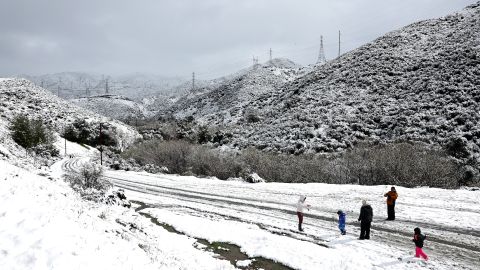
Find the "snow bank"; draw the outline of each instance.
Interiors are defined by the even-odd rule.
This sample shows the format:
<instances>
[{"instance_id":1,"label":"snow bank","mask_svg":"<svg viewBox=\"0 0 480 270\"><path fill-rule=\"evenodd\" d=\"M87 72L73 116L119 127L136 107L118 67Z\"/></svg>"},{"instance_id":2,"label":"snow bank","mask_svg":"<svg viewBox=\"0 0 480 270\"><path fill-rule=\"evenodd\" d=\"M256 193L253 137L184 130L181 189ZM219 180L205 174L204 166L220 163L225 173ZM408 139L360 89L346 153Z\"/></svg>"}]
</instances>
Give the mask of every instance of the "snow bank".
<instances>
[{"instance_id":1,"label":"snow bank","mask_svg":"<svg viewBox=\"0 0 480 270\"><path fill-rule=\"evenodd\" d=\"M0 160L1 173L0 203L3 207L0 211L0 242L2 243L0 255L0 269L131 269L152 269L147 256L141 249L118 237L114 234L106 234L105 230L110 226L90 213L92 206L79 201L73 193L67 188Z\"/></svg>"},{"instance_id":2,"label":"snow bank","mask_svg":"<svg viewBox=\"0 0 480 270\"><path fill-rule=\"evenodd\" d=\"M132 210L89 203L80 200L65 183L52 181L0 160L0 225L0 269L156 269L235 269L228 261L215 259L210 253L192 247L195 239L171 233L140 216ZM136 224L137 230L129 229L121 224Z\"/></svg>"}]
</instances>

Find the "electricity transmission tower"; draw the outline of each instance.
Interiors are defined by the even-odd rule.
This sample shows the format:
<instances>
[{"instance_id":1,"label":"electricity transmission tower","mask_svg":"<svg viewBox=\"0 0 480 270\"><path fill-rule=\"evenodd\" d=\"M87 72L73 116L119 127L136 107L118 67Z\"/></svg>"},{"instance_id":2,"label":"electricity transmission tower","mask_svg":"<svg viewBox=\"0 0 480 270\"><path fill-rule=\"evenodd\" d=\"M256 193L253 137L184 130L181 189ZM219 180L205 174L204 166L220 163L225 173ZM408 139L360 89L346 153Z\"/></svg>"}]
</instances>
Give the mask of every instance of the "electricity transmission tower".
<instances>
[{"instance_id":1,"label":"electricity transmission tower","mask_svg":"<svg viewBox=\"0 0 480 270\"><path fill-rule=\"evenodd\" d=\"M326 59L324 51L323 42L323 36L320 36L320 46L319 53L317 61L317 64L324 64L326 63Z\"/></svg>"},{"instance_id":2,"label":"electricity transmission tower","mask_svg":"<svg viewBox=\"0 0 480 270\"><path fill-rule=\"evenodd\" d=\"M255 68L258 64L258 57L253 56L252 58L253 62L253 67Z\"/></svg>"},{"instance_id":3,"label":"electricity transmission tower","mask_svg":"<svg viewBox=\"0 0 480 270\"><path fill-rule=\"evenodd\" d=\"M195 90L195 72L193 72L192 75L192 91Z\"/></svg>"},{"instance_id":4,"label":"electricity transmission tower","mask_svg":"<svg viewBox=\"0 0 480 270\"><path fill-rule=\"evenodd\" d=\"M269 60L272 61L272 50L270 47L269 54Z\"/></svg>"},{"instance_id":5,"label":"electricity transmission tower","mask_svg":"<svg viewBox=\"0 0 480 270\"><path fill-rule=\"evenodd\" d=\"M106 78L105 81L105 93L108 94L109 92L108 78Z\"/></svg>"},{"instance_id":6,"label":"electricity transmission tower","mask_svg":"<svg viewBox=\"0 0 480 270\"><path fill-rule=\"evenodd\" d=\"M62 82L61 77L58 81L57 88L57 96L60 97L60 86Z\"/></svg>"}]
</instances>

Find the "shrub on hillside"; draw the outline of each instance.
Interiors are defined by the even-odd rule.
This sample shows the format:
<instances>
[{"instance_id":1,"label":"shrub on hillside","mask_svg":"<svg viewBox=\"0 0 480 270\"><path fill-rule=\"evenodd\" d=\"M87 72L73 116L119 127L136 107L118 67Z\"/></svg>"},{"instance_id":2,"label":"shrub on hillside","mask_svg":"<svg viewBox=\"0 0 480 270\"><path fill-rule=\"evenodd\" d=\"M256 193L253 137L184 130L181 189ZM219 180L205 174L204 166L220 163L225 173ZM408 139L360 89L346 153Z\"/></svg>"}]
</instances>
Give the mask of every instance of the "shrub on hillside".
<instances>
[{"instance_id":1,"label":"shrub on hillside","mask_svg":"<svg viewBox=\"0 0 480 270\"><path fill-rule=\"evenodd\" d=\"M85 163L76 171L71 171L63 176L70 185L72 189L79 193L82 197L88 200L100 201L104 197L105 193L111 186L110 182L103 178L103 168L99 165L92 163Z\"/></svg>"},{"instance_id":2,"label":"shrub on hillside","mask_svg":"<svg viewBox=\"0 0 480 270\"><path fill-rule=\"evenodd\" d=\"M167 141L149 140L136 145L128 149L123 154L124 157L135 159L140 165L153 164L160 166L164 166L168 168L169 172L179 174L187 172L189 168L187 161L188 158L191 154L192 150L192 146L190 143L183 141Z\"/></svg>"},{"instance_id":3,"label":"shrub on hillside","mask_svg":"<svg viewBox=\"0 0 480 270\"><path fill-rule=\"evenodd\" d=\"M12 139L18 144L23 147L27 149L33 149L35 153L45 155L56 156L60 153L53 147L54 137L52 131L45 126L41 120L28 118L26 115L19 115L14 117L10 127Z\"/></svg>"},{"instance_id":4,"label":"shrub on hillside","mask_svg":"<svg viewBox=\"0 0 480 270\"><path fill-rule=\"evenodd\" d=\"M241 161L233 155L224 153L220 153L218 150L209 148L204 146L198 146L194 147L192 152L188 159L188 163L192 173L196 175L205 176L214 176L222 180L225 180L232 177L240 177L243 171L243 165Z\"/></svg>"},{"instance_id":5,"label":"shrub on hillside","mask_svg":"<svg viewBox=\"0 0 480 270\"><path fill-rule=\"evenodd\" d=\"M150 163L160 166L166 166L170 172L179 174L192 173L199 176L214 176L220 179L227 179L231 177L245 177L251 173L256 173L262 178L269 182L279 182L296 183L317 182L337 184L387 185L398 185L410 187L419 186L427 186L449 188L457 187L466 183L474 183L479 179L471 169L463 173L457 162L441 150L435 150L428 148L424 145L416 143L362 144L340 155L323 156L306 154L300 155L292 155L268 153L255 149L246 149L238 153L230 153L182 141L148 141L131 148L124 153L124 157L131 158L144 165Z\"/></svg>"},{"instance_id":6,"label":"shrub on hillside","mask_svg":"<svg viewBox=\"0 0 480 270\"><path fill-rule=\"evenodd\" d=\"M394 143L382 145L362 145L358 146L344 154L342 160L344 164L345 172L345 176L349 182L365 185L377 185L392 184L410 187L419 186L426 186L450 188L458 187L460 181L462 177L459 171L459 167L455 161L450 158L443 152L439 150L433 150L419 144L407 143Z\"/></svg>"},{"instance_id":7,"label":"shrub on hillside","mask_svg":"<svg viewBox=\"0 0 480 270\"><path fill-rule=\"evenodd\" d=\"M248 123L255 123L260 121L261 120L258 112L254 110L247 110L244 114L245 121Z\"/></svg>"},{"instance_id":8,"label":"shrub on hillside","mask_svg":"<svg viewBox=\"0 0 480 270\"><path fill-rule=\"evenodd\" d=\"M328 171L328 160L320 156L308 155L291 155L267 153L252 148L243 151L241 157L249 170L256 173L268 182L284 182L291 183L320 182L329 183L334 182Z\"/></svg>"},{"instance_id":9,"label":"shrub on hillside","mask_svg":"<svg viewBox=\"0 0 480 270\"><path fill-rule=\"evenodd\" d=\"M110 146L116 146L117 144L113 132L115 128L107 123L102 123L102 131L100 134L100 123L90 123L83 119L77 119L70 125L65 128L64 132L64 136L67 140L81 144L89 145L94 147L99 145Z\"/></svg>"}]
</instances>

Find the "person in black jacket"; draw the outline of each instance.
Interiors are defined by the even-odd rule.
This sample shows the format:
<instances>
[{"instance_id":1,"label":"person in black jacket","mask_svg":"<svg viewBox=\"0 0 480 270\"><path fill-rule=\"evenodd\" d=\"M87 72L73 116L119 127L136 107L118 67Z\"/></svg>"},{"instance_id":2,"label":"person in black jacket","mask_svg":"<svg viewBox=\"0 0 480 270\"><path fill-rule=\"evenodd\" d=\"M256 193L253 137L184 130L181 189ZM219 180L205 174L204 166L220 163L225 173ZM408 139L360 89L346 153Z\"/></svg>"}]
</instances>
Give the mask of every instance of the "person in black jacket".
<instances>
[{"instance_id":1,"label":"person in black jacket","mask_svg":"<svg viewBox=\"0 0 480 270\"><path fill-rule=\"evenodd\" d=\"M370 230L371 224L373 217L373 211L372 207L368 204L367 204L366 200L362 200L362 206L360 210L360 215L358 219L361 223L361 231L359 239L362 240L366 239L370 239Z\"/></svg>"},{"instance_id":2,"label":"person in black jacket","mask_svg":"<svg viewBox=\"0 0 480 270\"><path fill-rule=\"evenodd\" d=\"M426 239L426 235L422 234L420 228L419 229L418 227L414 229L414 237L412 240L415 244L416 248L415 257L421 257L426 260L428 260L428 257L423 251L424 240Z\"/></svg>"}]
</instances>

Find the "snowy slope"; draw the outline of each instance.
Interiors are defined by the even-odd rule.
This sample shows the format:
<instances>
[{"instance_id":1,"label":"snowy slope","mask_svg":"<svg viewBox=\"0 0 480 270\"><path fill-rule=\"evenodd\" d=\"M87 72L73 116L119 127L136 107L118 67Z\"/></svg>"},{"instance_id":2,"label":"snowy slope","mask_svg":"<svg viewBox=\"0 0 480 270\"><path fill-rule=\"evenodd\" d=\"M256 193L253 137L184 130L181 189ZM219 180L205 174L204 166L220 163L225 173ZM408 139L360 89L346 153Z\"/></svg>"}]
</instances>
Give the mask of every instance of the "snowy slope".
<instances>
[{"instance_id":1,"label":"snowy slope","mask_svg":"<svg viewBox=\"0 0 480 270\"><path fill-rule=\"evenodd\" d=\"M29 75L20 75L19 77L28 79L55 94L60 90L60 97L67 99L83 97L93 95L100 95L105 93L106 80L108 79L109 93L112 94L125 96L136 101L140 101L144 98L161 94L168 94L173 92L175 87L185 81L182 77L169 77L143 73L136 73L112 76L106 76L98 74L82 72L61 72L63 73L47 74L35 76Z\"/></svg>"},{"instance_id":2,"label":"snowy slope","mask_svg":"<svg viewBox=\"0 0 480 270\"><path fill-rule=\"evenodd\" d=\"M280 91L263 96L257 101L262 109L263 122L235 131L240 133L239 137L247 136L247 144L268 144L278 138L285 148L294 141L306 145L305 151L336 151L363 139L397 140L402 139L423 141L439 145L446 143L451 137L462 137L468 141L470 152L476 156L480 151L480 130L477 124L480 120L478 112L480 97L480 5L477 4L457 13L438 19L419 22L388 34L366 45L322 66L289 84Z\"/></svg>"},{"instance_id":3,"label":"snowy slope","mask_svg":"<svg viewBox=\"0 0 480 270\"><path fill-rule=\"evenodd\" d=\"M56 178L52 180L31 173L0 160L0 203L3 207L0 211L0 243L0 269L10 270L19 269L100 269L108 270L139 269L235 269L227 261L216 259L209 253L194 247L195 239L171 233L153 224L133 211L119 207L84 202L64 183ZM52 175L59 174L56 170Z\"/></svg>"},{"instance_id":4,"label":"snowy slope","mask_svg":"<svg viewBox=\"0 0 480 270\"><path fill-rule=\"evenodd\" d=\"M442 18L418 22L387 34L324 65L315 67L313 71L285 84L264 84L255 77L247 77L241 81L233 81L216 90L175 107L179 116L192 115L211 124L223 123L227 125L236 123L245 109L255 109L260 121L231 127L230 132L235 137L229 142L240 147L257 146L270 151L295 152L332 152L341 151L362 140L375 140L386 141L405 140L422 141L435 146L444 145L454 138L467 142L470 158L477 159L480 152L480 128L477 124L480 120L479 108L480 96L480 4L475 4L461 11ZM298 144L302 149L291 149Z\"/></svg>"},{"instance_id":5,"label":"snowy slope","mask_svg":"<svg viewBox=\"0 0 480 270\"><path fill-rule=\"evenodd\" d=\"M112 95L102 95L98 96L94 96L72 99L70 101L80 107L87 109L104 116L119 120L136 119L142 119L151 116L151 112L146 109L142 104L122 96Z\"/></svg>"},{"instance_id":6,"label":"snowy slope","mask_svg":"<svg viewBox=\"0 0 480 270\"><path fill-rule=\"evenodd\" d=\"M69 102L55 96L49 92L24 79L9 79L0 81L0 118L2 122L0 131L3 138L10 141L8 127L10 122L16 115L25 114L32 118L38 118L42 119L44 123L60 133L66 125L78 119L83 119L93 123L107 122L115 128L115 135L119 143L118 147L121 149L129 145L139 138L139 134L133 128L118 121L107 118L77 106Z\"/></svg>"},{"instance_id":7,"label":"snowy slope","mask_svg":"<svg viewBox=\"0 0 480 270\"><path fill-rule=\"evenodd\" d=\"M164 116L167 113L171 113L175 117L181 119L192 116L201 124L220 125L226 124L227 125L235 124L244 120L247 111L255 111L261 108L252 105L251 101L264 94L274 92L287 82L291 81L302 73L299 66L287 59L274 59L264 64L259 64L247 69L242 70L232 75L214 80L209 84L189 92L177 101L167 112L161 110L160 115Z\"/></svg>"}]
</instances>

